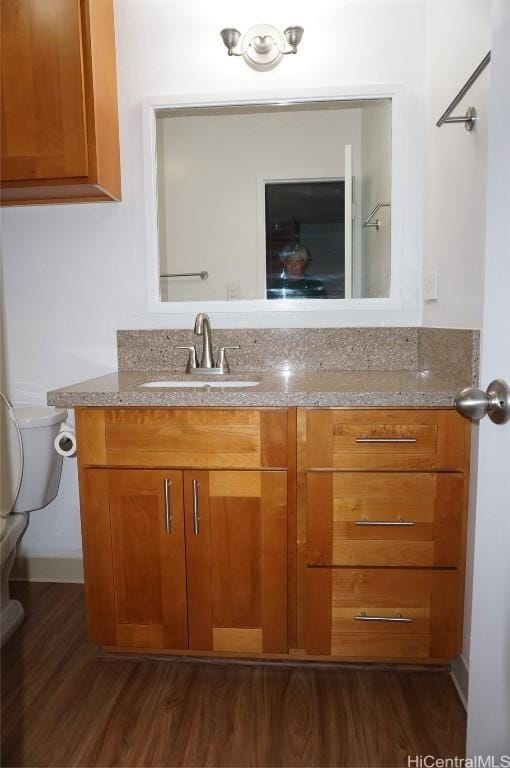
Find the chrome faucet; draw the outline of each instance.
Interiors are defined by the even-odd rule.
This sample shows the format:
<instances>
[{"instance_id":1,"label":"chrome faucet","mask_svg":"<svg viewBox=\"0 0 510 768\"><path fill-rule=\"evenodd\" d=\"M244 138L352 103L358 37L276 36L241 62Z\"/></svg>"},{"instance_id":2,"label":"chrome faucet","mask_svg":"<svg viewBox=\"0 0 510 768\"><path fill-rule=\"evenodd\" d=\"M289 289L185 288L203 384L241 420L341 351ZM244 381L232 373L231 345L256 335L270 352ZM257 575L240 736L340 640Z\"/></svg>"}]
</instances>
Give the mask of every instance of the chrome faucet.
<instances>
[{"instance_id":1,"label":"chrome faucet","mask_svg":"<svg viewBox=\"0 0 510 768\"><path fill-rule=\"evenodd\" d=\"M198 367L202 369L214 369L212 340L210 322L209 316L204 313L199 313L196 317L194 329L194 334L203 337L203 347L202 356Z\"/></svg>"},{"instance_id":2,"label":"chrome faucet","mask_svg":"<svg viewBox=\"0 0 510 768\"><path fill-rule=\"evenodd\" d=\"M183 349L188 351L188 359L185 371L188 374L225 374L230 372L230 368L224 351L232 349L239 349L239 345L235 346L224 346L220 347L216 363L214 361L212 338L212 334L209 316L205 313L199 313L196 317L194 329L195 335L203 337L203 347L200 362L198 362L197 353L194 345L175 347L178 349Z\"/></svg>"}]
</instances>

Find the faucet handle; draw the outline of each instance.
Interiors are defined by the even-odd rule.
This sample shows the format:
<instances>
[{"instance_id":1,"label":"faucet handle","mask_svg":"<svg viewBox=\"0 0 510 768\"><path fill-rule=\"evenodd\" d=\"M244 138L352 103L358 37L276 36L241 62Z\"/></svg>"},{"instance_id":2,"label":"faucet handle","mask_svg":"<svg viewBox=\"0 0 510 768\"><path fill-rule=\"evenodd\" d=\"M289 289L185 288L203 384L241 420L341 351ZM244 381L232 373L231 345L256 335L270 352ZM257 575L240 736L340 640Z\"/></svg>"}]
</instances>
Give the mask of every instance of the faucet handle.
<instances>
[{"instance_id":1,"label":"faucet handle","mask_svg":"<svg viewBox=\"0 0 510 768\"><path fill-rule=\"evenodd\" d=\"M192 369L196 369L198 365L197 358L196 348L192 345L188 346L176 346L175 349L186 350L188 351L188 360L186 366L185 372L190 373Z\"/></svg>"},{"instance_id":2,"label":"faucet handle","mask_svg":"<svg viewBox=\"0 0 510 768\"><path fill-rule=\"evenodd\" d=\"M237 350L241 348L238 344L234 346L220 346L216 366L216 368L222 369L224 373L230 373L230 367L226 357L225 350Z\"/></svg>"}]
</instances>

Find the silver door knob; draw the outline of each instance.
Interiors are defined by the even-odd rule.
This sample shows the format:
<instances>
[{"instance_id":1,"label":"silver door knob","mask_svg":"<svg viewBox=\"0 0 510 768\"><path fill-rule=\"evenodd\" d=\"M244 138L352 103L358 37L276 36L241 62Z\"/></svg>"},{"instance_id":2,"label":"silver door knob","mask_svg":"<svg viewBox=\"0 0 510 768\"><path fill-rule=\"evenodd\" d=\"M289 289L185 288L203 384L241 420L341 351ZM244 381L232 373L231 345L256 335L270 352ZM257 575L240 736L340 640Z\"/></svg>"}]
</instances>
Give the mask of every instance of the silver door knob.
<instances>
[{"instance_id":1,"label":"silver door knob","mask_svg":"<svg viewBox=\"0 0 510 768\"><path fill-rule=\"evenodd\" d=\"M482 419L486 414L495 424L503 424L510 420L510 389L504 380L496 379L490 383L486 391L474 388L466 388L460 391L455 399L455 406L458 412L463 416L471 420L476 421Z\"/></svg>"}]
</instances>

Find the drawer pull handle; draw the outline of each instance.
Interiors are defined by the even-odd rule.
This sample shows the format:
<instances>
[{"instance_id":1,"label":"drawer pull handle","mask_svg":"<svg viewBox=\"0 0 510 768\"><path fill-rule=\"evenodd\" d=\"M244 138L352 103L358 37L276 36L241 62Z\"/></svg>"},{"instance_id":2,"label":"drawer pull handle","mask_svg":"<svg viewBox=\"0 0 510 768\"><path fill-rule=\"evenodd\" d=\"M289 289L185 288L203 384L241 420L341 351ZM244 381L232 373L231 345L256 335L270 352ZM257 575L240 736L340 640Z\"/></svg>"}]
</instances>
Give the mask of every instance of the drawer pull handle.
<instances>
[{"instance_id":1,"label":"drawer pull handle","mask_svg":"<svg viewBox=\"0 0 510 768\"><path fill-rule=\"evenodd\" d=\"M171 534L171 523L172 519L171 510L170 491L172 484L171 480L165 477L164 482L164 500L165 522L165 530L166 534Z\"/></svg>"},{"instance_id":2,"label":"drawer pull handle","mask_svg":"<svg viewBox=\"0 0 510 768\"><path fill-rule=\"evenodd\" d=\"M355 525L360 526L373 526L406 527L411 527L415 525L415 521L409 521L399 518L395 521L386 521L368 520L363 517L361 519L355 521Z\"/></svg>"},{"instance_id":3,"label":"drawer pull handle","mask_svg":"<svg viewBox=\"0 0 510 768\"><path fill-rule=\"evenodd\" d=\"M373 615L368 615L362 610L361 614L354 616L353 619L357 621L371 621L380 622L403 623L411 623L413 619L409 617L402 616L401 613L397 613L394 617L379 616Z\"/></svg>"},{"instance_id":4,"label":"drawer pull handle","mask_svg":"<svg viewBox=\"0 0 510 768\"><path fill-rule=\"evenodd\" d=\"M380 438L363 437L359 438L356 438L356 443L382 444L401 443L416 443L418 438L407 438L403 437L387 438Z\"/></svg>"},{"instance_id":5,"label":"drawer pull handle","mask_svg":"<svg viewBox=\"0 0 510 768\"><path fill-rule=\"evenodd\" d=\"M199 483L197 479L193 479L192 483L193 501L193 532L195 536L199 536L200 524L199 506L198 495L198 487Z\"/></svg>"}]
</instances>

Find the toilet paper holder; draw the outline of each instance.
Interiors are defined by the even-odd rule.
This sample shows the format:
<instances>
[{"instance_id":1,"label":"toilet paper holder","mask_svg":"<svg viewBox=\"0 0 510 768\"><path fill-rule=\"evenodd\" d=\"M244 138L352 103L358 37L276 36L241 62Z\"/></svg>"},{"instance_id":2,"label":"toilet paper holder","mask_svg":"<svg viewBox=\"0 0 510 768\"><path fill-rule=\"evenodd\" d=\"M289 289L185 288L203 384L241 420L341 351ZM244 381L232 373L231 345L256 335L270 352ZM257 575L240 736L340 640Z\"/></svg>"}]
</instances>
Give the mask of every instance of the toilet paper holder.
<instances>
[{"instance_id":1,"label":"toilet paper holder","mask_svg":"<svg viewBox=\"0 0 510 768\"><path fill-rule=\"evenodd\" d=\"M59 432L54 439L54 448L58 454L66 458L71 458L76 456L76 434L73 426L66 423L63 423Z\"/></svg>"}]
</instances>

